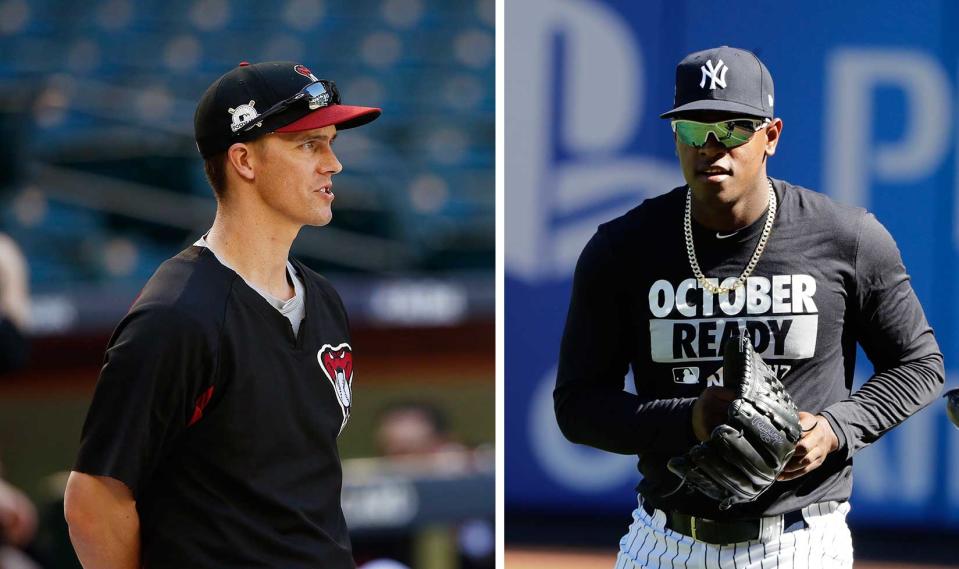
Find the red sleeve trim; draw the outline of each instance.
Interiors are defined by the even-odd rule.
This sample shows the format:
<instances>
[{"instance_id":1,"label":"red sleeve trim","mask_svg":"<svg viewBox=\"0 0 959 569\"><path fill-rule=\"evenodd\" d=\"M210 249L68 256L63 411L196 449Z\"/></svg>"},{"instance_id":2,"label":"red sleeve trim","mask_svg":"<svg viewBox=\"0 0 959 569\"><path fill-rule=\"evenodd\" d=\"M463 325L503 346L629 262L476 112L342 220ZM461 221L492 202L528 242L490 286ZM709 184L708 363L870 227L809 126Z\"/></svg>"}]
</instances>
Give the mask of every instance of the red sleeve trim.
<instances>
[{"instance_id":1,"label":"red sleeve trim","mask_svg":"<svg viewBox=\"0 0 959 569\"><path fill-rule=\"evenodd\" d=\"M188 427L196 423L203 415L203 411L211 400L214 390L214 386L211 386L203 392L196 400L193 415L188 423Z\"/></svg>"}]
</instances>

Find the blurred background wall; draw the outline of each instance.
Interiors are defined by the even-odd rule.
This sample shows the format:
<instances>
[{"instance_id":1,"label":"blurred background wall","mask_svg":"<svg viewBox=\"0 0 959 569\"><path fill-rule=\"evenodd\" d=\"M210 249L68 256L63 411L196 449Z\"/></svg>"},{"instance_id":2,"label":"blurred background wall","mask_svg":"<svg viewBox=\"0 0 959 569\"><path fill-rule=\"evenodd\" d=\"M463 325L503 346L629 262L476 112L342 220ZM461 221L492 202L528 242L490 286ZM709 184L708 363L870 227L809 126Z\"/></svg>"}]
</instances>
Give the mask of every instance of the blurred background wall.
<instances>
[{"instance_id":1,"label":"blurred background wall","mask_svg":"<svg viewBox=\"0 0 959 569\"><path fill-rule=\"evenodd\" d=\"M0 452L5 478L35 500L41 523L34 551L41 559L57 540L62 472L70 468L79 440L79 432L110 332L159 263L188 246L210 227L215 206L193 139L193 115L197 99L213 80L242 61L294 60L338 84L345 102L383 107L384 116L370 127L344 133L336 143L345 170L338 178L334 222L323 229L304 228L292 253L328 277L342 295L350 313L357 356L354 415L340 439L348 479L344 500L360 563L382 556L433 569L492 566L494 395L494 0L288 0L264 3L245 0L102 1L0 0L0 229L18 244L27 262L31 309L23 329L31 348L22 369L0 376ZM389 446L390 429L414 440ZM70 566L63 551L48 567ZM388 412L407 405L399 420ZM449 504L451 495L473 497Z\"/></svg>"},{"instance_id":2,"label":"blurred background wall","mask_svg":"<svg viewBox=\"0 0 959 569\"><path fill-rule=\"evenodd\" d=\"M784 121L783 139L769 165L769 174L826 193L840 202L868 207L894 235L946 358L948 388L957 386L956 265L959 242L959 146L956 134L959 41L952 30L959 14L955 2L731 2L592 0L528 0L506 3L506 415L506 532L508 543L594 542L613 552L635 506L636 460L567 443L555 425L551 394L576 258L599 223L616 217L644 200L683 184L668 123L657 116L672 106L674 67L686 53L723 44L754 50L770 69L776 85L776 112ZM959 433L946 419L941 399L855 458L855 480L850 521L863 546L867 532L920 530L925 534L959 532ZM871 374L872 367L861 353L856 368L859 383ZM886 542L903 549L899 532ZM608 529L592 531L604 519L610 520Z\"/></svg>"}]
</instances>

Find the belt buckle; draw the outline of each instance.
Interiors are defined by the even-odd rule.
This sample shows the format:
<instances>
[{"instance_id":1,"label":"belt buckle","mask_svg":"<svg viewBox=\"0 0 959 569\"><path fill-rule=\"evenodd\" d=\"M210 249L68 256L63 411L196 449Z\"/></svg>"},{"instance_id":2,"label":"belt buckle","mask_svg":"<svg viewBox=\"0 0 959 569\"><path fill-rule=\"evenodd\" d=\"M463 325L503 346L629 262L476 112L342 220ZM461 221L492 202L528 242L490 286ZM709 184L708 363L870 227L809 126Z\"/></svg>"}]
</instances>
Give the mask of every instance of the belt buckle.
<instances>
[{"instance_id":1,"label":"belt buckle","mask_svg":"<svg viewBox=\"0 0 959 569\"><path fill-rule=\"evenodd\" d=\"M694 516L690 516L690 531L692 539L698 540L697 530L696 526L696 522L697 518Z\"/></svg>"}]
</instances>

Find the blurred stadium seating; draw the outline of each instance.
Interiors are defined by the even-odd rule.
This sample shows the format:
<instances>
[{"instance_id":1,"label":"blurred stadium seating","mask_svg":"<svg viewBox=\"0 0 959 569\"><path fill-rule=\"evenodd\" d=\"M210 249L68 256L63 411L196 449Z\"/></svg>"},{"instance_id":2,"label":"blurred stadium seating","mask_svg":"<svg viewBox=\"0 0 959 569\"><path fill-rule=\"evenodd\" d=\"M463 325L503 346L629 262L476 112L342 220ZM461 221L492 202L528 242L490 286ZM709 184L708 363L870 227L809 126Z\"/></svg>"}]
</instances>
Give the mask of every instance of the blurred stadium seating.
<instances>
[{"instance_id":1,"label":"blurred stadium seating","mask_svg":"<svg viewBox=\"0 0 959 569\"><path fill-rule=\"evenodd\" d=\"M185 247L210 225L214 205L191 134L195 103L209 82L241 61L300 60L320 76L337 80L346 102L382 106L385 114L372 128L352 131L337 142L345 172L338 178L335 223L321 231L304 230L293 252L323 272L369 275L465 275L493 271L494 58L492 1L366 0L347 2L299 0L271 3L235 0L146 1L112 0L81 4L42 0L5 0L0 3L0 128L5 141L3 196L6 203L0 223L23 246L30 258L40 329L81 326L98 313L113 323L117 315L98 293L109 286L111 299L131 298L160 262ZM71 304L79 312L72 317L63 313Z\"/></svg>"}]
</instances>

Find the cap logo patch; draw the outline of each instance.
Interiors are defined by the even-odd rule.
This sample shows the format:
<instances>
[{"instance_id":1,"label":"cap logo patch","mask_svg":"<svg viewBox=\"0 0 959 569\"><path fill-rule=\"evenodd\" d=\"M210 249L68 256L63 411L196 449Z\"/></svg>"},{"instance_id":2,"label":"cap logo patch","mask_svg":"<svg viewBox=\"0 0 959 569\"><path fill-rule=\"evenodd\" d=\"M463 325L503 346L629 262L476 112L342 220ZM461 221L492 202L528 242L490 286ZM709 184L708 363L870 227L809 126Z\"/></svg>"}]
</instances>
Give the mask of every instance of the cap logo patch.
<instances>
[{"instance_id":1,"label":"cap logo patch","mask_svg":"<svg viewBox=\"0 0 959 569\"><path fill-rule=\"evenodd\" d=\"M259 115L254 107L255 103L252 99L248 104L239 105L237 108L229 108L228 111L232 116L232 120L231 129L234 133L248 124L256 118ZM262 124L261 122L258 126Z\"/></svg>"},{"instance_id":2,"label":"cap logo patch","mask_svg":"<svg viewBox=\"0 0 959 569\"><path fill-rule=\"evenodd\" d=\"M721 59L714 68L711 60L707 60L706 64L701 66L702 76L699 87L704 88L707 77L711 78L709 89L714 90L718 86L721 88L726 88L726 74L728 68Z\"/></svg>"},{"instance_id":3,"label":"cap logo patch","mask_svg":"<svg viewBox=\"0 0 959 569\"><path fill-rule=\"evenodd\" d=\"M318 78L314 76L310 70L306 67L302 65L297 65L293 67L295 72L310 79L314 82L318 81Z\"/></svg>"}]
</instances>

